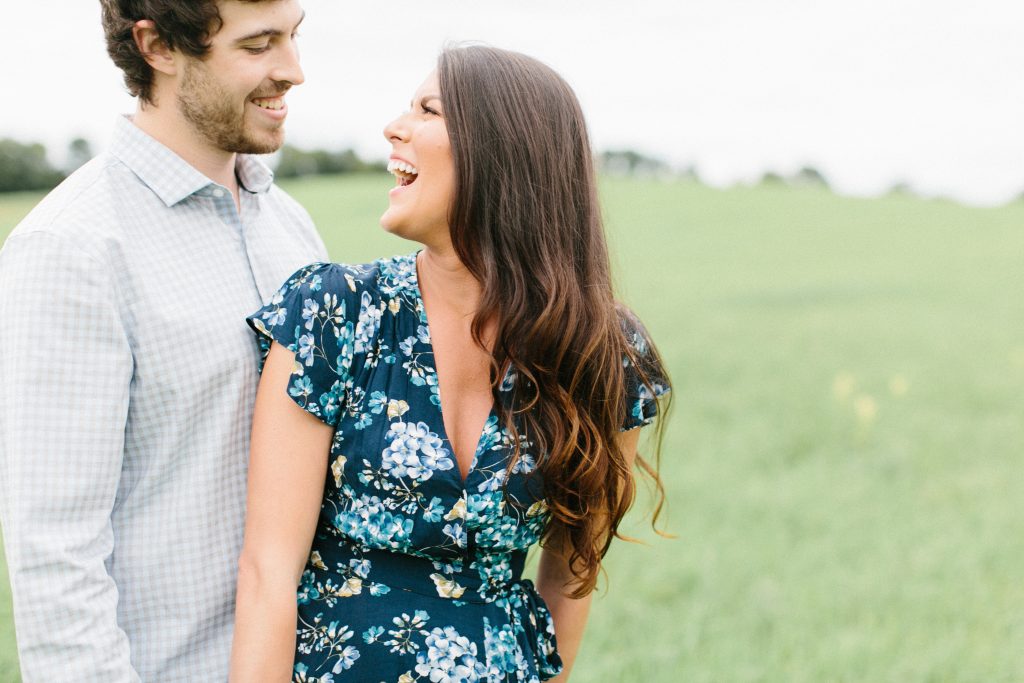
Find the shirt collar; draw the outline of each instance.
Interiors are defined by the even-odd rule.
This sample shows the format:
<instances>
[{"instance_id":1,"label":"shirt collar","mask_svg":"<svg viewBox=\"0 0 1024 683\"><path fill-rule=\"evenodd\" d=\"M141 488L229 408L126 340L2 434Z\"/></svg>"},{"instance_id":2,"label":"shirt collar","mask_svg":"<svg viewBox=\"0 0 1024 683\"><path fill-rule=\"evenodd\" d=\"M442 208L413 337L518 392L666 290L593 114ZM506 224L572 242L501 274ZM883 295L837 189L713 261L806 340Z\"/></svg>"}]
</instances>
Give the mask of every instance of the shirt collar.
<instances>
[{"instance_id":1,"label":"shirt collar","mask_svg":"<svg viewBox=\"0 0 1024 683\"><path fill-rule=\"evenodd\" d=\"M122 116L117 121L109 150L112 155L120 160L146 184L168 207L172 206L215 183L171 150L136 126L129 116ZM250 193L264 193L272 186L273 174L263 162L253 156L238 154L236 162L236 174L242 187Z\"/></svg>"},{"instance_id":2,"label":"shirt collar","mask_svg":"<svg viewBox=\"0 0 1024 683\"><path fill-rule=\"evenodd\" d=\"M267 192L273 183L274 175L268 166L259 159L251 155L239 154L236 161L236 175L242 188L252 193L259 194Z\"/></svg>"}]
</instances>

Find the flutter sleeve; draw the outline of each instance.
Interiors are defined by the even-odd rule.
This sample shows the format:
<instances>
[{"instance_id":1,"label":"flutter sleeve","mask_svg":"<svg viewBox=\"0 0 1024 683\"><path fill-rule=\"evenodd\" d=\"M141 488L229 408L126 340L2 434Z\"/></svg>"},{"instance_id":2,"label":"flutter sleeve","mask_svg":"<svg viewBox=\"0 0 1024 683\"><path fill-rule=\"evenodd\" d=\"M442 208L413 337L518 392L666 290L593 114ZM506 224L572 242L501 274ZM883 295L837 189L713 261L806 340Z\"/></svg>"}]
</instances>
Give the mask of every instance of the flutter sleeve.
<instances>
[{"instance_id":1,"label":"flutter sleeve","mask_svg":"<svg viewBox=\"0 0 1024 683\"><path fill-rule=\"evenodd\" d=\"M339 264L314 263L297 271L284 283L267 304L245 319L258 337L262 354L261 369L273 341L286 347L295 354L295 362L287 393L296 404L328 425L337 426L347 393L351 388L351 368L353 359L354 327L353 319L358 317L358 312L350 310L354 303L348 295L350 288Z\"/></svg>"},{"instance_id":2,"label":"flutter sleeve","mask_svg":"<svg viewBox=\"0 0 1024 683\"><path fill-rule=\"evenodd\" d=\"M648 333L637 317L630 311L624 311L620 313L623 331L635 357L635 361L625 354L623 358L626 394L626 412L622 432L650 424L657 415L659 404L658 399L664 396L671 390L665 370L653 347Z\"/></svg>"}]
</instances>

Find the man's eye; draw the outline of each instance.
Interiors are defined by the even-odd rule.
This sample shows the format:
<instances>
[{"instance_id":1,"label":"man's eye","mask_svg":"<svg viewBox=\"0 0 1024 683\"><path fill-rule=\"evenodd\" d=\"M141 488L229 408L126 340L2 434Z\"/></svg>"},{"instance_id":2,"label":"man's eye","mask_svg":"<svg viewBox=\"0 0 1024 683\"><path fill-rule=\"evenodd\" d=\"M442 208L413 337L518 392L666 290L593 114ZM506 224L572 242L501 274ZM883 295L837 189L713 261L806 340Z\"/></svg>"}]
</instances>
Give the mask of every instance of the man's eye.
<instances>
[{"instance_id":1,"label":"man's eye","mask_svg":"<svg viewBox=\"0 0 1024 683\"><path fill-rule=\"evenodd\" d=\"M245 51L251 54L260 54L266 52L269 48L269 44L261 46L244 47Z\"/></svg>"}]
</instances>

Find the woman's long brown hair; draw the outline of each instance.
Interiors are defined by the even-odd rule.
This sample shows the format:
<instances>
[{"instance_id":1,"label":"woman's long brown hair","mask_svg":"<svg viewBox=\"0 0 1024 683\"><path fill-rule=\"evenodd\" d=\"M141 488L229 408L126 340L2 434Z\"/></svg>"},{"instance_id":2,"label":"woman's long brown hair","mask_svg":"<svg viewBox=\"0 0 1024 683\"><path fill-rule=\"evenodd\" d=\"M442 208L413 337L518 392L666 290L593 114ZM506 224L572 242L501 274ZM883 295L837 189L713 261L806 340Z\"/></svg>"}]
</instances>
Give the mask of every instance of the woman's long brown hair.
<instances>
[{"instance_id":1,"label":"woman's long brown hair","mask_svg":"<svg viewBox=\"0 0 1024 683\"><path fill-rule=\"evenodd\" d=\"M640 359L623 332L623 319L630 314L617 305L612 286L608 253L598 202L594 164L584 118L576 96L566 82L548 66L522 54L481 46L444 49L437 62L441 95L457 178L450 214L451 240L461 260L482 284L482 298L473 323L473 335L480 345L485 324L493 324L492 381L498 406L498 383L509 365L518 375L510 405L504 409L503 422L517 445L523 436L536 456L551 516L545 542L557 534L572 547L567 561L577 581L573 596L581 597L594 590L605 553L635 495L635 476L616 440L628 412L624 358L635 364L649 390L653 388L643 369L661 366L653 344ZM652 478L656 495L653 525L665 498L654 455L653 465L637 455L638 469Z\"/></svg>"}]
</instances>

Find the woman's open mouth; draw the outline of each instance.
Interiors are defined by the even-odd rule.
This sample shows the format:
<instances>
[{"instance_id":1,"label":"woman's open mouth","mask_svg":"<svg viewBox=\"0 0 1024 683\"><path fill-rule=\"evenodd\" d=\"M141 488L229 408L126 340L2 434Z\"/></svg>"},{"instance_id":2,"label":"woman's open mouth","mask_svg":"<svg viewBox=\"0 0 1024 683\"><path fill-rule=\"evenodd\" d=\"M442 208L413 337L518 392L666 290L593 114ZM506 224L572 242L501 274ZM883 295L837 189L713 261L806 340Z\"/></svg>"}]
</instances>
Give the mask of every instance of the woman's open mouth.
<instances>
[{"instance_id":1,"label":"woman's open mouth","mask_svg":"<svg viewBox=\"0 0 1024 683\"><path fill-rule=\"evenodd\" d=\"M418 176L418 169L406 162L393 159L388 162L387 170L395 176L399 187L407 186L413 183Z\"/></svg>"}]
</instances>

